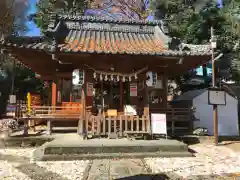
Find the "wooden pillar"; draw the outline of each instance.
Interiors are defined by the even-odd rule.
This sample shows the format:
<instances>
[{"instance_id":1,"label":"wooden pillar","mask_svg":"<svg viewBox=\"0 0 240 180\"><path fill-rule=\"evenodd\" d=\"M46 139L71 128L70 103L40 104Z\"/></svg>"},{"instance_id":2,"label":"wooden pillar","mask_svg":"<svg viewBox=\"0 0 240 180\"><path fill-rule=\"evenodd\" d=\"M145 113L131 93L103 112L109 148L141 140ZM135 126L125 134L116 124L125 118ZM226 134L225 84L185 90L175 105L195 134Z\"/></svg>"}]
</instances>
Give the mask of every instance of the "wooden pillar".
<instances>
[{"instance_id":1,"label":"wooden pillar","mask_svg":"<svg viewBox=\"0 0 240 180\"><path fill-rule=\"evenodd\" d=\"M51 120L47 120L47 134L50 135L52 134L52 124Z\"/></svg>"},{"instance_id":2,"label":"wooden pillar","mask_svg":"<svg viewBox=\"0 0 240 180\"><path fill-rule=\"evenodd\" d=\"M84 138L87 136L88 130L88 115L86 111L86 110L91 108L93 105L93 72L88 70L85 70L84 73L84 83L81 95L81 100L82 108L81 117L79 117L78 128L78 134Z\"/></svg>"},{"instance_id":3,"label":"wooden pillar","mask_svg":"<svg viewBox=\"0 0 240 180\"><path fill-rule=\"evenodd\" d=\"M118 82L120 83L120 111L124 111L124 95L123 82L122 81Z\"/></svg>"},{"instance_id":4,"label":"wooden pillar","mask_svg":"<svg viewBox=\"0 0 240 180\"><path fill-rule=\"evenodd\" d=\"M112 81L108 82L110 83L110 87L109 98L109 106L107 106L111 109L113 109L113 82Z\"/></svg>"},{"instance_id":5,"label":"wooden pillar","mask_svg":"<svg viewBox=\"0 0 240 180\"><path fill-rule=\"evenodd\" d=\"M24 136L28 135L29 123L29 119L27 118L28 119L24 119L24 127L23 134Z\"/></svg>"},{"instance_id":6,"label":"wooden pillar","mask_svg":"<svg viewBox=\"0 0 240 180\"><path fill-rule=\"evenodd\" d=\"M56 106L57 96L57 86L55 82L52 82L52 99L51 104L52 106Z\"/></svg>"},{"instance_id":7,"label":"wooden pillar","mask_svg":"<svg viewBox=\"0 0 240 180\"><path fill-rule=\"evenodd\" d=\"M82 104L81 112L81 116L79 117L78 126L78 134L83 137L84 137L84 131L86 130L83 128L87 126L85 125L84 127L84 121L87 122L85 118L86 118L86 112L85 101L86 103L85 98L85 93L83 88L81 91L81 106Z\"/></svg>"},{"instance_id":8,"label":"wooden pillar","mask_svg":"<svg viewBox=\"0 0 240 180\"><path fill-rule=\"evenodd\" d=\"M56 86L57 92L56 91L57 95L57 99L56 97L57 101L56 99L57 102L57 105L61 104L62 100L63 97L62 97L63 79L61 78L59 78L56 85L57 87Z\"/></svg>"},{"instance_id":9,"label":"wooden pillar","mask_svg":"<svg viewBox=\"0 0 240 180\"><path fill-rule=\"evenodd\" d=\"M92 107L93 105L93 89L94 83L93 85L94 81L93 76L93 72L89 70L86 70L85 73L85 82L84 87L85 85L86 102L86 107Z\"/></svg>"},{"instance_id":10,"label":"wooden pillar","mask_svg":"<svg viewBox=\"0 0 240 180\"><path fill-rule=\"evenodd\" d=\"M164 93L163 100L163 107L166 108L167 108L168 98L167 99L168 95L168 75L166 71L164 71L162 81L163 89Z\"/></svg>"},{"instance_id":11,"label":"wooden pillar","mask_svg":"<svg viewBox=\"0 0 240 180\"><path fill-rule=\"evenodd\" d=\"M100 81L101 85L101 102L103 113L105 108L104 106L105 106L104 96L103 92L104 93L103 85L103 81Z\"/></svg>"},{"instance_id":12,"label":"wooden pillar","mask_svg":"<svg viewBox=\"0 0 240 180\"><path fill-rule=\"evenodd\" d=\"M54 107L56 106L57 100L57 84L54 82L52 82L52 97L51 106ZM52 124L51 120L47 120L47 134L49 134L50 135L52 131ZM53 110L51 107L50 111Z\"/></svg>"}]
</instances>

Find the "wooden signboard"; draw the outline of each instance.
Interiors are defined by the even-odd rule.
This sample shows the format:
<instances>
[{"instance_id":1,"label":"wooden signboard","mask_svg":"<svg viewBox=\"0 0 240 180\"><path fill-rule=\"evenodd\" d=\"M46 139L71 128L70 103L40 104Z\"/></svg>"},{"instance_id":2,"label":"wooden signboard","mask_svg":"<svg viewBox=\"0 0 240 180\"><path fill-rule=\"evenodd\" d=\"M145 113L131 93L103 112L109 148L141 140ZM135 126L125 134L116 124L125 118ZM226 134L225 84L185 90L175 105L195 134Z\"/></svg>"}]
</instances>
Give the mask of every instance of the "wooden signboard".
<instances>
[{"instance_id":1,"label":"wooden signboard","mask_svg":"<svg viewBox=\"0 0 240 180\"><path fill-rule=\"evenodd\" d=\"M130 86L130 97L137 97L137 83L131 83Z\"/></svg>"},{"instance_id":2,"label":"wooden signboard","mask_svg":"<svg viewBox=\"0 0 240 180\"><path fill-rule=\"evenodd\" d=\"M31 94L31 106L40 106L41 104L41 96L38 94Z\"/></svg>"},{"instance_id":3,"label":"wooden signboard","mask_svg":"<svg viewBox=\"0 0 240 180\"><path fill-rule=\"evenodd\" d=\"M151 122L152 130L152 134L160 134L167 135L167 125L166 114L164 114L152 113L151 116Z\"/></svg>"}]
</instances>

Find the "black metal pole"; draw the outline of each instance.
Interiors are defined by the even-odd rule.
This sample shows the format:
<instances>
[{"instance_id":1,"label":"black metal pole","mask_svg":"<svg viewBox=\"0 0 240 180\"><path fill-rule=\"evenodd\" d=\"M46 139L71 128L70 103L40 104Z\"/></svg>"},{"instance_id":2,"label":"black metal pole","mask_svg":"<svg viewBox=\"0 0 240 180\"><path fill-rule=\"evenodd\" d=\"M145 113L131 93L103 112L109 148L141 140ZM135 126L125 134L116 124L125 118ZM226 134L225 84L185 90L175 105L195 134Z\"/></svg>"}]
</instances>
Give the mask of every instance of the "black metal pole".
<instances>
[{"instance_id":1,"label":"black metal pole","mask_svg":"<svg viewBox=\"0 0 240 180\"><path fill-rule=\"evenodd\" d=\"M14 94L15 82L15 75L16 71L15 73L16 69L16 62L14 58L13 60L13 68L12 72L11 85L11 94L13 95Z\"/></svg>"}]
</instances>

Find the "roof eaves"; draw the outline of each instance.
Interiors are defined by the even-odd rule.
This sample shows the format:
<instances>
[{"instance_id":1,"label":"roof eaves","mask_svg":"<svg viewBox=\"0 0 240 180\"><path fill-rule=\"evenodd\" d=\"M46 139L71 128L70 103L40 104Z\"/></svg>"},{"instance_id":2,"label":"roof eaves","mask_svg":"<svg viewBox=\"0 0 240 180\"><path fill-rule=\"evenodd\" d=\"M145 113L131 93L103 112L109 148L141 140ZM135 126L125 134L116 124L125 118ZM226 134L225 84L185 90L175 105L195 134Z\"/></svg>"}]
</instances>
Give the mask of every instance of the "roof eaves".
<instances>
[{"instance_id":1,"label":"roof eaves","mask_svg":"<svg viewBox=\"0 0 240 180\"><path fill-rule=\"evenodd\" d=\"M169 56L174 57L191 56L207 56L212 54L202 53L189 52L183 51L174 51L170 50L159 52L127 52L129 51L120 52L102 51L101 52L90 50L79 50L77 51L69 49L61 49L60 47L60 52L71 53L89 53L106 54L121 54L138 55L143 55L160 56Z\"/></svg>"},{"instance_id":2,"label":"roof eaves","mask_svg":"<svg viewBox=\"0 0 240 180\"><path fill-rule=\"evenodd\" d=\"M207 89L198 89L196 90L192 90L184 93L174 99L173 101L177 102L178 101L191 101L205 92Z\"/></svg>"},{"instance_id":3,"label":"roof eaves","mask_svg":"<svg viewBox=\"0 0 240 180\"><path fill-rule=\"evenodd\" d=\"M141 33L148 34L152 34L154 33L154 29L146 29L136 28L138 27L134 28L130 27L129 28L123 27L107 27L101 26L101 25L97 27L92 26L88 25L90 26L82 26L72 25L68 24L67 27L71 30L85 30L98 31L111 32L115 32L132 33L138 33L143 34Z\"/></svg>"}]
</instances>

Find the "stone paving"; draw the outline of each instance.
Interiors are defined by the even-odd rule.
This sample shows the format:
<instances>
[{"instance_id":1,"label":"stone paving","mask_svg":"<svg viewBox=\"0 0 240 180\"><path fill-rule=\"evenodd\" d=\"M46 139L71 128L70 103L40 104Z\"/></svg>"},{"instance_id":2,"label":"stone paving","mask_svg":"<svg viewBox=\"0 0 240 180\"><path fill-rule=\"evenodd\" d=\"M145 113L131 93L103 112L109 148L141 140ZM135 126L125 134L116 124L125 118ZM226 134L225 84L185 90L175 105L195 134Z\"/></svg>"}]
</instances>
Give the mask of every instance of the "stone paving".
<instances>
[{"instance_id":1,"label":"stone paving","mask_svg":"<svg viewBox=\"0 0 240 180\"><path fill-rule=\"evenodd\" d=\"M206 179L234 179L233 176L240 172L240 155L223 146L216 147L212 145L202 144L190 146L195 152L195 157L181 158L157 158L135 159L120 159L83 161L61 161L35 162L31 160L34 148L0 149L0 180L41 180L113 180L111 179L120 180L143 180L180 179L178 180L185 179L199 180ZM240 178L236 176L236 180Z\"/></svg>"},{"instance_id":2,"label":"stone paving","mask_svg":"<svg viewBox=\"0 0 240 180\"><path fill-rule=\"evenodd\" d=\"M115 179L128 178L132 177L136 175L146 174L149 173L147 168L144 163L141 159L111 159L105 160L93 160L88 176L87 180L110 180Z\"/></svg>"}]
</instances>

